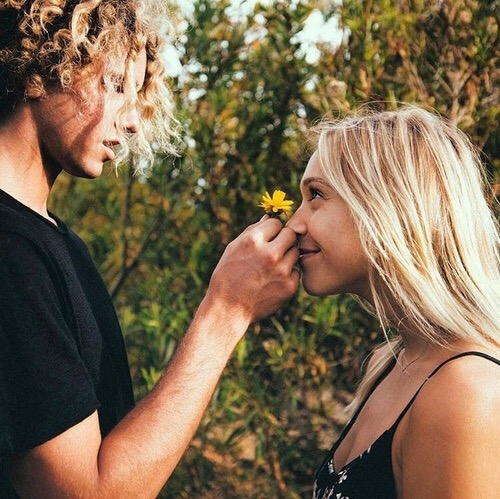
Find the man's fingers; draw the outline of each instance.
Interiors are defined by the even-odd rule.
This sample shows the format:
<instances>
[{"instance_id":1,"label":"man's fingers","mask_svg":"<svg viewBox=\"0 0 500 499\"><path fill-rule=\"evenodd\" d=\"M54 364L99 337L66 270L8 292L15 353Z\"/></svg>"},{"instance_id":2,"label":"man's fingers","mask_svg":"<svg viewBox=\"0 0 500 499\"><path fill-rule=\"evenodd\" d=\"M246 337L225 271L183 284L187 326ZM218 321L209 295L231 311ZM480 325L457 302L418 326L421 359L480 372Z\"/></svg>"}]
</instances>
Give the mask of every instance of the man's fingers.
<instances>
[{"instance_id":1,"label":"man's fingers","mask_svg":"<svg viewBox=\"0 0 500 499\"><path fill-rule=\"evenodd\" d=\"M253 231L261 235L264 241L269 241L273 240L283 227L283 225L281 221L275 218L271 218L267 215L264 215L261 220L250 225L242 232L247 233Z\"/></svg>"},{"instance_id":2,"label":"man's fingers","mask_svg":"<svg viewBox=\"0 0 500 499\"><path fill-rule=\"evenodd\" d=\"M297 238L296 234L291 228L284 226L278 234L273 241L281 251L280 252L284 254L291 249L296 248L296 244ZM298 249L296 252L298 258Z\"/></svg>"}]
</instances>

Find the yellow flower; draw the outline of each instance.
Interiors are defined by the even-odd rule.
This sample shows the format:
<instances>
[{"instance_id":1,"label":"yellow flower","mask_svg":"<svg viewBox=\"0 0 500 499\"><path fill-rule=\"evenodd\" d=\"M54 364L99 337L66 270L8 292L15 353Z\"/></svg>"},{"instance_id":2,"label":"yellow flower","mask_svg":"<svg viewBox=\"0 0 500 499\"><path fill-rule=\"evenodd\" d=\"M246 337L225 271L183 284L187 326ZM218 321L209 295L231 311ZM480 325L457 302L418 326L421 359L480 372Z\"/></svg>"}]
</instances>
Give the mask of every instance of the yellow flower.
<instances>
[{"instance_id":1,"label":"yellow flower","mask_svg":"<svg viewBox=\"0 0 500 499\"><path fill-rule=\"evenodd\" d=\"M282 213L287 216L291 216L292 211L291 205L295 204L293 201L285 199L286 195L283 191L279 190L275 190L273 193L272 198L267 191L262 197L262 202L257 206L264 208L267 214L271 216L275 215L276 217Z\"/></svg>"}]
</instances>

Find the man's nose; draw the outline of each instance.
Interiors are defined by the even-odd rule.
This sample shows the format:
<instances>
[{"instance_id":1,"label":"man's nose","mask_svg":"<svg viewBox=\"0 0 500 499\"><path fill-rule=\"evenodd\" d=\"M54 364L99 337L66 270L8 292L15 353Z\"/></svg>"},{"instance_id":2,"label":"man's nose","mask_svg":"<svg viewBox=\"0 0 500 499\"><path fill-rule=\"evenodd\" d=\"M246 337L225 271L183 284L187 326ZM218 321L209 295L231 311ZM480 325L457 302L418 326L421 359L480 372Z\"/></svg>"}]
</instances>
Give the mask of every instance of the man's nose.
<instances>
[{"instance_id":1,"label":"man's nose","mask_svg":"<svg viewBox=\"0 0 500 499\"><path fill-rule=\"evenodd\" d=\"M136 107L134 107L126 111L124 118L124 122L123 124L125 129L127 133L138 133L140 128L140 123L139 114Z\"/></svg>"}]
</instances>

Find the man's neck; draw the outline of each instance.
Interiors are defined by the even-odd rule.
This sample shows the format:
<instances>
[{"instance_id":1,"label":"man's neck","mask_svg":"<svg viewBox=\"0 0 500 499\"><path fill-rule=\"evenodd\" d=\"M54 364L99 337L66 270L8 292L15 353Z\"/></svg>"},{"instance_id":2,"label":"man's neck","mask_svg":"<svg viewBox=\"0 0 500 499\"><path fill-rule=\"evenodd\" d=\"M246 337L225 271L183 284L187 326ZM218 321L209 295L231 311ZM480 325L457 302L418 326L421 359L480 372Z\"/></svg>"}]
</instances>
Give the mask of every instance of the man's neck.
<instances>
[{"instance_id":1,"label":"man's neck","mask_svg":"<svg viewBox=\"0 0 500 499\"><path fill-rule=\"evenodd\" d=\"M0 125L0 188L22 203L50 220L47 210L47 201L50 191L55 179L49 179L43 164L36 130L28 102L19 105L14 114L5 122Z\"/></svg>"}]
</instances>

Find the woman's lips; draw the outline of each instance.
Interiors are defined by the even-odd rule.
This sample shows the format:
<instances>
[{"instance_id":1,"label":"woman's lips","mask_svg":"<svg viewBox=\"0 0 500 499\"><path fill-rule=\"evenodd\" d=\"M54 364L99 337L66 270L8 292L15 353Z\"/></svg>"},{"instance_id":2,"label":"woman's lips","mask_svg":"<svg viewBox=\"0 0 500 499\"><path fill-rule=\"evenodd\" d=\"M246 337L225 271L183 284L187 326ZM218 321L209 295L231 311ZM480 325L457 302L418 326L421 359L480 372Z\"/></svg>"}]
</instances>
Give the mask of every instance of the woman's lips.
<instances>
[{"instance_id":1,"label":"woman's lips","mask_svg":"<svg viewBox=\"0 0 500 499\"><path fill-rule=\"evenodd\" d=\"M319 253L319 250L314 249L300 248L299 249L299 257L301 262L310 258Z\"/></svg>"}]
</instances>

